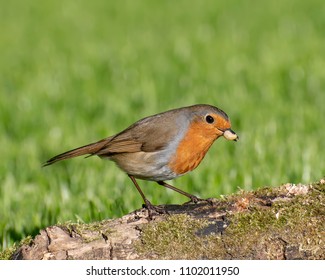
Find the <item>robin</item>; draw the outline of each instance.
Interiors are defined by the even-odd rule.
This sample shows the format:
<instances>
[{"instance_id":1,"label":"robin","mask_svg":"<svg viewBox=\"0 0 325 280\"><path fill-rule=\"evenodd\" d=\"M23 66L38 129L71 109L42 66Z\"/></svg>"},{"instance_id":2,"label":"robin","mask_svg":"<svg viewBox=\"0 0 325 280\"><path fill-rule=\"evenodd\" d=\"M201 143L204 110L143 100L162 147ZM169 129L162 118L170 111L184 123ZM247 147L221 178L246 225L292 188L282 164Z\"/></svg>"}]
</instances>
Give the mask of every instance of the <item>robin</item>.
<instances>
[{"instance_id":1,"label":"robin","mask_svg":"<svg viewBox=\"0 0 325 280\"><path fill-rule=\"evenodd\" d=\"M171 110L141 119L119 133L96 142L65 152L54 157L45 162L43 166L47 166L59 161L84 155L92 156L96 155L104 159L108 159L116 163L119 168L127 173L140 194L150 215L151 211L162 212L158 207L152 205L151 203L145 196L135 179L154 181L163 186L179 193L189 198L191 202L197 203L200 199L195 196L164 182L181 176L195 169L200 163L215 140L222 136L229 140L237 141L239 138L231 128L231 123L226 113L219 108L209 105L194 105Z\"/></svg>"}]
</instances>

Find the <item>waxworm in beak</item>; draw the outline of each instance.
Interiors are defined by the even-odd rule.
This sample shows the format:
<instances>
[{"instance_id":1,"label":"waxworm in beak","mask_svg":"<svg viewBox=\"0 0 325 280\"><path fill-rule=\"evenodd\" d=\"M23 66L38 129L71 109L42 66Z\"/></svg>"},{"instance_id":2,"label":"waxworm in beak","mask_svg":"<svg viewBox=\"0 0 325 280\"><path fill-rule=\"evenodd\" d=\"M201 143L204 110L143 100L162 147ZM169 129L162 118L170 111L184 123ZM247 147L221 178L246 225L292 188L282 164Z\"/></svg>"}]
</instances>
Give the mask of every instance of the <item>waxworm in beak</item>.
<instances>
[{"instance_id":1,"label":"waxworm in beak","mask_svg":"<svg viewBox=\"0 0 325 280\"><path fill-rule=\"evenodd\" d=\"M228 140L232 140L236 141L240 139L239 138L238 136L233 130L229 129L225 131L224 130L223 136Z\"/></svg>"}]
</instances>

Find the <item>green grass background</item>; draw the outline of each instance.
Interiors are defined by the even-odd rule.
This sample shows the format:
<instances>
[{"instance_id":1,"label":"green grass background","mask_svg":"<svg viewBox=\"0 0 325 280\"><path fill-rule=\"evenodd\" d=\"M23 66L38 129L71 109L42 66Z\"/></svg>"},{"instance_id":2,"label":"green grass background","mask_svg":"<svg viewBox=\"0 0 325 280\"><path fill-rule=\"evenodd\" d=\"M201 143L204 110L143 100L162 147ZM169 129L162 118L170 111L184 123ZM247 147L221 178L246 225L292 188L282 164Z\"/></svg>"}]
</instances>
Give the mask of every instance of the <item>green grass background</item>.
<instances>
[{"instance_id":1,"label":"green grass background","mask_svg":"<svg viewBox=\"0 0 325 280\"><path fill-rule=\"evenodd\" d=\"M128 177L109 162L104 162L97 158L75 159L42 169L40 164L60 152L115 134L140 118L169 109L197 103L206 103L218 106L227 112L240 139L239 143L217 140L197 170L172 182L176 186L201 197L212 197L235 192L240 188L250 189L265 185L276 185L287 182L306 183L320 179L325 173L324 153L325 149L325 6L323 0L296 1L292 0L274 1L171 1L116 1L13 0L1 1L0 16L0 119L0 251L28 235L34 235L43 227L66 221L91 221L121 216L141 206L142 200ZM187 199L152 182L139 181L146 195L154 204L183 203Z\"/></svg>"}]
</instances>

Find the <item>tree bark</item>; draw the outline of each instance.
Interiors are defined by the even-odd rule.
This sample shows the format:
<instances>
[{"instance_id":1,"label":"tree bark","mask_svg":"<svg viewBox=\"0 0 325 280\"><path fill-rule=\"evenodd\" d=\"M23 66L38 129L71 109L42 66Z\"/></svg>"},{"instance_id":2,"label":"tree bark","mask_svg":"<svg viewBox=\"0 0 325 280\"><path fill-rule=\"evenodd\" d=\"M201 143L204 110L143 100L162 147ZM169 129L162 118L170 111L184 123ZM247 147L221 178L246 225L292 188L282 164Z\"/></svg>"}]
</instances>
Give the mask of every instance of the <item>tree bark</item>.
<instances>
[{"instance_id":1,"label":"tree bark","mask_svg":"<svg viewBox=\"0 0 325 280\"><path fill-rule=\"evenodd\" d=\"M89 224L68 224L50 226L42 230L34 239L18 248L11 259L35 259L40 260L61 259L117 259L121 260L142 259L325 259L325 179L320 181L309 185L297 184L287 184L273 188L265 187L256 191L248 192L241 191L237 194L218 199L213 199L195 204L173 205L162 205L168 214L161 215L157 214L150 219L146 209L137 210L117 219L106 220Z\"/></svg>"}]
</instances>

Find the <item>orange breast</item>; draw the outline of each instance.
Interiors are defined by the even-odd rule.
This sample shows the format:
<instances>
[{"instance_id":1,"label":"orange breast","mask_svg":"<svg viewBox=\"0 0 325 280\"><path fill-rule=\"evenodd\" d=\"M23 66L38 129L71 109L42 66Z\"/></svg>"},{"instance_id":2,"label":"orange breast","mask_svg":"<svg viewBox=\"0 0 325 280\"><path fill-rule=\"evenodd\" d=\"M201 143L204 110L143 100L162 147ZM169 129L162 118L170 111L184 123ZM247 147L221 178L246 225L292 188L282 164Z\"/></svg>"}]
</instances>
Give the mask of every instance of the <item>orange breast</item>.
<instances>
[{"instance_id":1,"label":"orange breast","mask_svg":"<svg viewBox=\"0 0 325 280\"><path fill-rule=\"evenodd\" d=\"M168 166L171 170L177 174L183 174L192 170L196 168L200 163L204 157L208 150L215 140L219 137L214 130L204 129L201 122L193 122L190 126L187 132L184 137L179 144L175 154L172 158Z\"/></svg>"}]
</instances>

